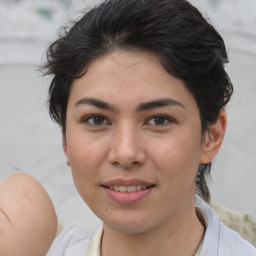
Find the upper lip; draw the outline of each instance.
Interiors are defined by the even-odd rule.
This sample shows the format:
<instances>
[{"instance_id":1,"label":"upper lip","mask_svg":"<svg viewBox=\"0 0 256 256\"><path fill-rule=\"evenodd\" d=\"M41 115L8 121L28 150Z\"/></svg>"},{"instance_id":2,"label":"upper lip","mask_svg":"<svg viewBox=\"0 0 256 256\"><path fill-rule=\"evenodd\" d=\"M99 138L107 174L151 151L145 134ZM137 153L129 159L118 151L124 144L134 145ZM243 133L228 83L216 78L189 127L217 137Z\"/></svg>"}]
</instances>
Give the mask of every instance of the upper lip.
<instances>
[{"instance_id":1,"label":"upper lip","mask_svg":"<svg viewBox=\"0 0 256 256\"><path fill-rule=\"evenodd\" d=\"M106 182L105 181L102 185L106 187L115 186L132 186L139 185L148 187L153 185L155 184L151 183L138 179L113 179L115 180L110 180Z\"/></svg>"}]
</instances>

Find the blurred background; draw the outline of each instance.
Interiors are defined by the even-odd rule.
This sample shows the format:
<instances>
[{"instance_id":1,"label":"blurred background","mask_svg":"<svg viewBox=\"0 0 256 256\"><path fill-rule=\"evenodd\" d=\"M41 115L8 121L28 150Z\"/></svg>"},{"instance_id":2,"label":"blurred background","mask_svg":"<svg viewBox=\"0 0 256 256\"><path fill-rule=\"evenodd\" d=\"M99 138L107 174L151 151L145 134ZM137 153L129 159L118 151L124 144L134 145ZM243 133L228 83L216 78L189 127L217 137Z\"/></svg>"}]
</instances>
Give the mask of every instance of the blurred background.
<instances>
[{"instance_id":1,"label":"blurred background","mask_svg":"<svg viewBox=\"0 0 256 256\"><path fill-rule=\"evenodd\" d=\"M49 44L57 38L60 26L67 25L69 21L80 17L82 9L91 7L100 1L86 0L0 0L0 164L0 179L16 171L26 171L40 181L49 193L54 203L58 216L64 223L72 225L83 225L91 234L100 222L80 198L74 187L70 170L67 166L62 150L60 128L50 120L47 111L47 94L49 79L40 77L37 71L39 66L45 58L45 52ZM247 212L256 218L256 73L256 0L194 0L192 1L218 30L225 40L229 55L230 63L226 68L234 86L234 95L227 109L228 117L228 126L226 136L221 150L213 164L211 181L209 183L211 188L213 201L240 212Z\"/></svg>"}]
</instances>

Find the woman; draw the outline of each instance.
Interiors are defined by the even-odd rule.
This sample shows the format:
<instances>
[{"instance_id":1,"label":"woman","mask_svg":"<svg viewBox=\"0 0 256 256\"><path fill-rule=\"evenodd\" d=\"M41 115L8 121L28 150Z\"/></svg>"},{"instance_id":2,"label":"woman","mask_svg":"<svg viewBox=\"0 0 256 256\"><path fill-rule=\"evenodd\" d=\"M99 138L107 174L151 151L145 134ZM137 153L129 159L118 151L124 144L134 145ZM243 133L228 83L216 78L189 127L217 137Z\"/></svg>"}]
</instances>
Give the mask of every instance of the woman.
<instances>
[{"instance_id":1,"label":"woman","mask_svg":"<svg viewBox=\"0 0 256 256\"><path fill-rule=\"evenodd\" d=\"M103 256L130 255L208 255L255 255L255 248L221 223L216 214L204 201L209 202L210 195L206 182L206 176L210 170L212 160L220 148L225 131L227 119L224 109L232 94L232 85L223 67L228 60L224 43L221 37L193 6L183 0L113 0L104 2L87 13L68 31L49 47L48 51L47 74L53 75L49 93L49 110L52 117L61 126L63 135L63 147L68 163L72 170L74 182L82 198L103 223L91 240L80 229L68 227L55 240L48 255L99 255Z\"/></svg>"}]
</instances>

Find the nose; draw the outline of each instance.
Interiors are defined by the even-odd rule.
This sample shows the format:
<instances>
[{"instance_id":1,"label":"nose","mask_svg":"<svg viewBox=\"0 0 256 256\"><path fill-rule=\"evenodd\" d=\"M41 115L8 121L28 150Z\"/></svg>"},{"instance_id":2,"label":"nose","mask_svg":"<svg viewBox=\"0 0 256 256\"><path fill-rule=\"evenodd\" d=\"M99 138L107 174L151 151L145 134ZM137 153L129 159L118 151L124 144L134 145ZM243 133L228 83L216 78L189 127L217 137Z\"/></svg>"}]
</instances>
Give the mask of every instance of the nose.
<instances>
[{"instance_id":1,"label":"nose","mask_svg":"<svg viewBox=\"0 0 256 256\"><path fill-rule=\"evenodd\" d=\"M108 160L112 165L119 166L126 169L130 169L134 167L140 166L144 164L146 160L146 156L145 151L143 148L141 135L139 133L138 128L130 124L124 123L117 126L113 133L112 138L110 150L108 156Z\"/></svg>"}]
</instances>

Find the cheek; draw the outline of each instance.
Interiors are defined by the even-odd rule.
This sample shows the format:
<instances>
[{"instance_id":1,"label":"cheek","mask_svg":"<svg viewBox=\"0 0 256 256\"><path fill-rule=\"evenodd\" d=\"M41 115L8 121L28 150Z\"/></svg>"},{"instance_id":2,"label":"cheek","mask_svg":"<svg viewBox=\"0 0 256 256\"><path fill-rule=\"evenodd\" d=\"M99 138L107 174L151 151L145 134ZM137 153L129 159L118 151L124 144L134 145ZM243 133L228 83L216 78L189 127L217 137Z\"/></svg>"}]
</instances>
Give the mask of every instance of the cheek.
<instances>
[{"instance_id":1,"label":"cheek","mask_svg":"<svg viewBox=\"0 0 256 256\"><path fill-rule=\"evenodd\" d=\"M72 172L73 180L76 187L83 200L90 204L90 194L93 193L97 183L97 179L99 167L101 163L100 154L95 143L91 143L90 141L85 138L74 138L74 137L70 139L69 148L69 154L70 164Z\"/></svg>"},{"instance_id":2,"label":"cheek","mask_svg":"<svg viewBox=\"0 0 256 256\"><path fill-rule=\"evenodd\" d=\"M108 145L107 142L103 141L105 139L100 139L96 140L87 136L73 136L69 141L68 147L69 151L69 157L73 175L81 177L86 176L88 179L92 174L93 176L97 173L105 159L107 150L105 145Z\"/></svg>"},{"instance_id":3,"label":"cheek","mask_svg":"<svg viewBox=\"0 0 256 256\"><path fill-rule=\"evenodd\" d=\"M199 165L201 152L200 140L200 136L193 135L194 137L189 133L175 134L175 136L170 136L160 141L156 142L154 147L152 146L151 157L159 170L165 171L169 178L172 179L185 175L191 175L194 177Z\"/></svg>"}]
</instances>

